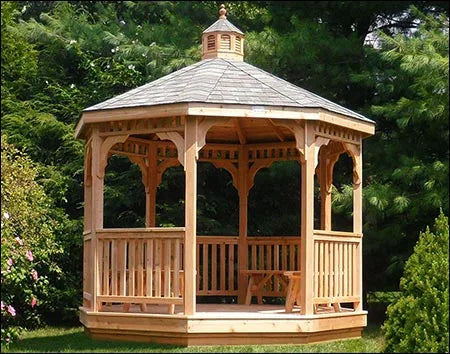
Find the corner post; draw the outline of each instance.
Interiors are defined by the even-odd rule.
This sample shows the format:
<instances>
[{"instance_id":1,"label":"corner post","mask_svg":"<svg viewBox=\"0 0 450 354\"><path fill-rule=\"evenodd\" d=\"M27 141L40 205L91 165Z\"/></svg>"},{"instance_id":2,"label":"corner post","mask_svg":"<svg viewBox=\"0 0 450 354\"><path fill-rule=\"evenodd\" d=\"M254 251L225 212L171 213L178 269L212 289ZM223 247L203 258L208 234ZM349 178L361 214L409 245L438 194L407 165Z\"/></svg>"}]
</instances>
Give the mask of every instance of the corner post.
<instances>
[{"instance_id":1,"label":"corner post","mask_svg":"<svg viewBox=\"0 0 450 354\"><path fill-rule=\"evenodd\" d=\"M355 151L353 158L354 169L353 184L353 232L362 235L362 225L363 227L362 219L362 140L361 138L357 149L354 149ZM362 288L363 290L362 281L362 236L356 250L355 294L360 298L359 302L354 303L354 307L355 311L362 311L363 298Z\"/></svg>"},{"instance_id":2,"label":"corner post","mask_svg":"<svg viewBox=\"0 0 450 354\"><path fill-rule=\"evenodd\" d=\"M245 302L247 283L247 277L239 271L249 268L248 267L248 246L247 241L248 213L248 194L249 192L247 180L248 172L248 148L242 145L239 150L238 173L238 183L239 205L239 231L238 254L238 304L244 304Z\"/></svg>"},{"instance_id":3,"label":"corner post","mask_svg":"<svg viewBox=\"0 0 450 354\"><path fill-rule=\"evenodd\" d=\"M93 311L96 312L100 309L101 305L97 300L97 296L99 296L101 287L99 275L99 261L98 257L99 245L96 230L103 228L103 210L104 202L103 198L104 180L104 168L101 163L102 158L101 154L101 150L103 139L100 137L98 128L93 128L92 135L92 182L91 189L92 193L91 202L91 218L92 250L93 282L92 303Z\"/></svg>"},{"instance_id":4,"label":"corner post","mask_svg":"<svg viewBox=\"0 0 450 354\"><path fill-rule=\"evenodd\" d=\"M157 182L157 148L155 143L149 144L147 159L148 157L148 171L147 176L148 180L146 186L146 208L145 227L156 227L156 204Z\"/></svg>"},{"instance_id":5,"label":"corner post","mask_svg":"<svg viewBox=\"0 0 450 354\"><path fill-rule=\"evenodd\" d=\"M196 311L196 215L197 177L197 117L187 116L185 123L185 156L184 160L185 172L185 231L184 254L184 271L185 275L184 302L184 311L185 315L193 315Z\"/></svg>"},{"instance_id":6,"label":"corner post","mask_svg":"<svg viewBox=\"0 0 450 354\"><path fill-rule=\"evenodd\" d=\"M301 270L302 274L301 281L301 315L309 315L313 314L313 275L314 253L314 241L313 237L314 219L314 193L315 155L315 136L313 122L305 121L304 159L301 170L302 176L302 180L301 221L302 225L301 242Z\"/></svg>"}]
</instances>

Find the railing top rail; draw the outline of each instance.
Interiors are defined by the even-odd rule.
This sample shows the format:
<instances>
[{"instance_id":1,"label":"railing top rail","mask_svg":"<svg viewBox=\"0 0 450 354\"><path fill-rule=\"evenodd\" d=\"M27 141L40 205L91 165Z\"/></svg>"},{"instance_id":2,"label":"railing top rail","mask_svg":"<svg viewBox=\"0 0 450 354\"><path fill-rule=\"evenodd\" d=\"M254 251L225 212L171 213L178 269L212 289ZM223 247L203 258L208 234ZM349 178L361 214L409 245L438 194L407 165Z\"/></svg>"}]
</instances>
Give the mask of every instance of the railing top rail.
<instances>
[{"instance_id":1,"label":"railing top rail","mask_svg":"<svg viewBox=\"0 0 450 354\"><path fill-rule=\"evenodd\" d=\"M360 237L364 236L360 233L358 233L339 231L319 230L314 230L313 233L315 235L331 236L344 237Z\"/></svg>"},{"instance_id":2,"label":"railing top rail","mask_svg":"<svg viewBox=\"0 0 450 354\"><path fill-rule=\"evenodd\" d=\"M150 228L108 228L96 229L96 232L107 233L147 233L156 233L160 232L162 233L166 233L175 232L173 233L181 232L185 232L185 227L152 227Z\"/></svg>"},{"instance_id":3,"label":"railing top rail","mask_svg":"<svg viewBox=\"0 0 450 354\"><path fill-rule=\"evenodd\" d=\"M266 241L269 242L273 241L290 242L300 241L301 240L301 236L297 235L298 236L250 236L246 239L250 242L262 242Z\"/></svg>"}]
</instances>

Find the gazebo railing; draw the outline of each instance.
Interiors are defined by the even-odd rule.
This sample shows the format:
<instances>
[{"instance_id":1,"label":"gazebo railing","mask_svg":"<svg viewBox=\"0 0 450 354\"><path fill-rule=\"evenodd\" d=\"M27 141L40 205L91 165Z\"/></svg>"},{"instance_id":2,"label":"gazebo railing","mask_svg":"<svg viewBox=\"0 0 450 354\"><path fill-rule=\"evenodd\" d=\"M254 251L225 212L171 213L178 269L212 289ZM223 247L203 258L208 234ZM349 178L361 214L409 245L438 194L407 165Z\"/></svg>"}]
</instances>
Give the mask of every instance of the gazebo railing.
<instances>
[{"instance_id":1,"label":"gazebo railing","mask_svg":"<svg viewBox=\"0 0 450 354\"><path fill-rule=\"evenodd\" d=\"M96 229L98 270L97 279L97 302L102 303L168 304L173 305L183 303L184 274L183 269L184 228L145 228L141 229ZM247 237L247 266L238 263L239 236L197 236L197 295L236 296L238 292L239 267L250 270L300 270L300 244L301 240L299 236L276 237ZM361 302L360 277L361 273L360 258L362 235L348 232L314 230L314 293L313 304L356 303ZM86 300L91 301L92 287L93 283L91 266L85 261L91 259L91 233L85 232L85 243L84 296ZM286 292L286 285L282 276L273 276L263 290L263 296L283 296Z\"/></svg>"},{"instance_id":2,"label":"gazebo railing","mask_svg":"<svg viewBox=\"0 0 450 354\"><path fill-rule=\"evenodd\" d=\"M294 271L300 270L300 236L286 236L282 237L248 237L248 270L271 270ZM267 283L262 292L262 296L286 296L286 284L283 277L276 273Z\"/></svg>"},{"instance_id":3,"label":"gazebo railing","mask_svg":"<svg viewBox=\"0 0 450 354\"><path fill-rule=\"evenodd\" d=\"M237 284L238 274L238 243L239 237L235 236L197 236L197 276L196 280L197 286L196 294L202 296L207 295L230 296L238 295L238 288Z\"/></svg>"},{"instance_id":4,"label":"gazebo railing","mask_svg":"<svg viewBox=\"0 0 450 354\"><path fill-rule=\"evenodd\" d=\"M183 303L183 250L184 228L149 228L145 229L103 229L96 232L98 243L98 290L97 301L109 303L164 304L174 305Z\"/></svg>"},{"instance_id":5,"label":"gazebo railing","mask_svg":"<svg viewBox=\"0 0 450 354\"><path fill-rule=\"evenodd\" d=\"M360 276L360 256L362 235L356 233L332 231L314 230L314 293L313 304L329 304L361 302Z\"/></svg>"},{"instance_id":6,"label":"gazebo railing","mask_svg":"<svg viewBox=\"0 0 450 354\"><path fill-rule=\"evenodd\" d=\"M197 236L197 295L202 296L206 295L229 296L238 295L238 277L239 273L238 256L239 239L237 236ZM292 236L279 237L274 236L266 237L247 237L248 256L248 264L240 264L241 268L247 270L300 270L300 236ZM263 290L263 296L282 296L286 294L286 285L282 277L276 275L268 282Z\"/></svg>"}]
</instances>

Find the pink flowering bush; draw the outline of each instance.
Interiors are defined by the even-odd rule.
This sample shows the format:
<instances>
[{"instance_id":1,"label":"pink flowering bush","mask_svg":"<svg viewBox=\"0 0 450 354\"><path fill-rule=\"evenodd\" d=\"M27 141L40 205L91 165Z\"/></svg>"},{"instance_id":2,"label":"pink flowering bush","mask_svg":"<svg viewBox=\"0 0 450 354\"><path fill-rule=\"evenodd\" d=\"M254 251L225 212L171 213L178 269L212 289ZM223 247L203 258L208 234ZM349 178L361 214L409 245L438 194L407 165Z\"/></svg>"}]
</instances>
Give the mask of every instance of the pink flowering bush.
<instances>
[{"instance_id":1,"label":"pink flowering bush","mask_svg":"<svg viewBox=\"0 0 450 354\"><path fill-rule=\"evenodd\" d=\"M59 269L52 259L62 251L55 241L55 235L56 223L49 214L51 207L49 200L41 186L36 182L37 170L29 158L7 143L6 137L2 135L1 144L1 233L1 345L7 345L16 339L23 328L28 328L39 325L41 321L41 308L52 306L51 295L55 292L49 282L49 275L58 274Z\"/></svg>"}]
</instances>

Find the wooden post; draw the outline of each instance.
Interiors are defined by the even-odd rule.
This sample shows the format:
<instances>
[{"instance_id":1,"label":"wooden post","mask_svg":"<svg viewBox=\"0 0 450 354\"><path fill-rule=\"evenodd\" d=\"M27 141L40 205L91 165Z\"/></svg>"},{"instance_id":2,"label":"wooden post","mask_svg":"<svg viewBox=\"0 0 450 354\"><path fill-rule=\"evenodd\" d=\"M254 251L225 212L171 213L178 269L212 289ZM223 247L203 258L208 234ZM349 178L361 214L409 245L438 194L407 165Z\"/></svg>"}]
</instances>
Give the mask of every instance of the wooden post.
<instances>
[{"instance_id":1,"label":"wooden post","mask_svg":"<svg viewBox=\"0 0 450 354\"><path fill-rule=\"evenodd\" d=\"M92 305L94 313L100 309L100 303L97 302L97 298L101 287L99 281L98 246L98 241L96 233L96 230L103 228L103 199L104 177L104 168L101 168L101 161L102 157L101 154L102 138L100 137L98 128L93 128L92 135L92 183L91 188L92 192L91 207L91 213L92 251L93 290L92 295Z\"/></svg>"},{"instance_id":2,"label":"wooden post","mask_svg":"<svg viewBox=\"0 0 450 354\"><path fill-rule=\"evenodd\" d=\"M315 151L315 138L313 122L305 121L305 133L304 162L302 165L302 215L301 255L301 270L302 274L301 281L301 315L309 315L313 314L313 276L314 254L313 227L314 229L314 181L315 165L314 161Z\"/></svg>"},{"instance_id":3,"label":"wooden post","mask_svg":"<svg viewBox=\"0 0 450 354\"><path fill-rule=\"evenodd\" d=\"M360 139L359 149L355 149L353 161L354 165L353 188L353 232L356 233L362 234L362 140ZM362 311L362 288L362 237L356 249L356 257L357 261L355 278L356 282L356 295L360 297L360 302L354 304L355 311Z\"/></svg>"},{"instance_id":4,"label":"wooden post","mask_svg":"<svg viewBox=\"0 0 450 354\"><path fill-rule=\"evenodd\" d=\"M333 176L328 176L328 171L330 162L327 156L327 152L326 147L322 147L322 151L320 152L319 161L320 177L319 175L320 183L321 205L321 230L331 230L331 194L327 187L332 183L328 180Z\"/></svg>"},{"instance_id":5,"label":"wooden post","mask_svg":"<svg viewBox=\"0 0 450 354\"><path fill-rule=\"evenodd\" d=\"M196 219L196 205L197 183L197 163L196 159L197 151L197 117L187 116L185 124L185 156L184 160L185 174L185 222L184 267L185 280L184 293L184 311L185 315L191 315L195 314L196 308Z\"/></svg>"},{"instance_id":6,"label":"wooden post","mask_svg":"<svg viewBox=\"0 0 450 354\"><path fill-rule=\"evenodd\" d=\"M84 232L88 232L92 233L92 160L92 156L91 139L86 144L84 164ZM86 240L84 235L83 237L83 307L89 307L92 311L92 291L93 287L92 280L92 268L91 264L92 260L92 243L91 239ZM85 298L84 293L88 293L91 297L90 300Z\"/></svg>"},{"instance_id":7,"label":"wooden post","mask_svg":"<svg viewBox=\"0 0 450 354\"><path fill-rule=\"evenodd\" d=\"M238 304L244 304L246 299L247 280L247 276L239 271L248 269L248 252L247 237L248 215L248 193L249 193L247 180L248 170L248 148L244 146L241 146L239 151L238 172L239 215L239 231L238 254Z\"/></svg>"},{"instance_id":8,"label":"wooden post","mask_svg":"<svg viewBox=\"0 0 450 354\"><path fill-rule=\"evenodd\" d=\"M156 227L156 204L157 182L157 148L155 143L150 143L148 151L148 171L147 175L148 179L146 189L146 221L145 223L146 227Z\"/></svg>"}]
</instances>

